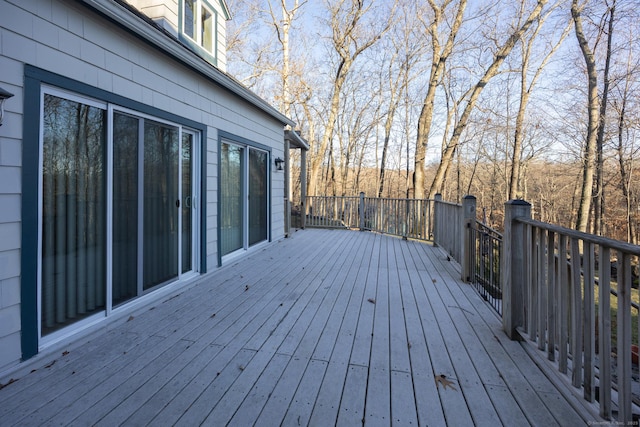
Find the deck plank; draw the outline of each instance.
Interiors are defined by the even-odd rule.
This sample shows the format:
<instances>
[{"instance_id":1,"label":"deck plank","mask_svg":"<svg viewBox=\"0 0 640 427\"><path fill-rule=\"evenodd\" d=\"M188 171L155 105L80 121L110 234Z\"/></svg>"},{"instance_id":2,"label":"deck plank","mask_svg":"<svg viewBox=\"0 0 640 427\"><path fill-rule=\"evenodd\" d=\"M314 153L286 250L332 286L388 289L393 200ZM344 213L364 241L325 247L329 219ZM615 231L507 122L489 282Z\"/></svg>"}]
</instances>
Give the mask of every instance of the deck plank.
<instances>
[{"instance_id":1,"label":"deck plank","mask_svg":"<svg viewBox=\"0 0 640 427\"><path fill-rule=\"evenodd\" d=\"M589 416L576 411L540 370L519 342L507 340L498 317L470 286L460 281L460 268L439 249L423 243L376 234L339 230L306 230L254 252L196 280L194 285L140 309L77 343L63 356L35 359L32 374L25 368L18 381L0 390L0 424L155 425L324 425L415 425L577 425L589 420ZM456 388L439 386L434 379L444 374Z\"/></svg>"}]
</instances>

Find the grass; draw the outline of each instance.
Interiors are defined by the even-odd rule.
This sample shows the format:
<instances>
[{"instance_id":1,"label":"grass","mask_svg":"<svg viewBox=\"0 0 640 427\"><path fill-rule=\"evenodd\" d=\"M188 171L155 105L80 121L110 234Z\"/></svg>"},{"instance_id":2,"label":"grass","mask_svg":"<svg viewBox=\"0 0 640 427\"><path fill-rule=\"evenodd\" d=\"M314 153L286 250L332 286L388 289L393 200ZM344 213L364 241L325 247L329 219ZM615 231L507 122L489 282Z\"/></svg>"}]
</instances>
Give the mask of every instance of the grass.
<instances>
[{"instance_id":1,"label":"grass","mask_svg":"<svg viewBox=\"0 0 640 427\"><path fill-rule=\"evenodd\" d=\"M612 349L617 347L617 327L618 299L616 295L611 294L610 301L611 325L611 343ZM632 344L638 345L638 310L632 307L631 310L631 338ZM637 304L640 303L640 293L638 289L631 289L631 301ZM597 318L599 303L599 296L598 287L596 287L595 296L594 295L596 318ZM617 287L612 281L612 289Z\"/></svg>"}]
</instances>

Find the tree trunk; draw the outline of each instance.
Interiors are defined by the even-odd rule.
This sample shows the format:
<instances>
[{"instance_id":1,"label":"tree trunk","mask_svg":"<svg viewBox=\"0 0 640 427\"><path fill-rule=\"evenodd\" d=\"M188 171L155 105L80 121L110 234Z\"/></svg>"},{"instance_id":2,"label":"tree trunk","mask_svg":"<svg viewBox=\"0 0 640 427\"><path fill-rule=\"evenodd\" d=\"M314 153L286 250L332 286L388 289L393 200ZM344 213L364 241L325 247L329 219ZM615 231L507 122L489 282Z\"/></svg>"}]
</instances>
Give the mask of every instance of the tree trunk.
<instances>
[{"instance_id":1,"label":"tree trunk","mask_svg":"<svg viewBox=\"0 0 640 427\"><path fill-rule=\"evenodd\" d=\"M586 64L588 77L588 126L584 152L582 180L582 185L576 223L576 229L585 232L587 231L592 198L594 179L596 146L599 121L599 106L597 82L597 72L594 54L590 48L583 30L581 12L577 0L572 0L571 12L575 28L575 33L583 55Z\"/></svg>"},{"instance_id":2,"label":"tree trunk","mask_svg":"<svg viewBox=\"0 0 640 427\"><path fill-rule=\"evenodd\" d=\"M603 149L605 134L605 125L608 95L609 91L609 74L612 50L612 40L615 5L615 0L613 0L613 3L609 10L607 47L603 80L602 100L600 105L599 122L597 135L596 148L597 155L596 162L596 195L594 203L594 234L599 235L603 235L605 231L603 225L604 207L604 168Z\"/></svg>"}]
</instances>

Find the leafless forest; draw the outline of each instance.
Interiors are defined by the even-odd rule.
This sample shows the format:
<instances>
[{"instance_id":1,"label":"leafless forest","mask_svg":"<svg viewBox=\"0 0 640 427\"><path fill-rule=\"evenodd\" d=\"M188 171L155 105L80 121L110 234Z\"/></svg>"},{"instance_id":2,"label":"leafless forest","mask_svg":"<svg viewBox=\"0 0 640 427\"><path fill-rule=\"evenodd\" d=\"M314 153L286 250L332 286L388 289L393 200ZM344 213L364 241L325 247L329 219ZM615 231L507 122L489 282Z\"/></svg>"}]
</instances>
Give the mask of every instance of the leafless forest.
<instances>
[{"instance_id":1,"label":"leafless forest","mask_svg":"<svg viewBox=\"0 0 640 427\"><path fill-rule=\"evenodd\" d=\"M426 198L441 192L445 200L458 201L467 193L476 196L481 214L491 226L501 224L504 201L518 197L531 202L536 219L636 243L640 236L640 178L636 170L640 136L640 9L636 0L232 0L228 0L235 14L228 23L228 72L294 119L311 148L308 158L308 195L356 195L363 190L368 196ZM293 179L297 178L298 166L293 159Z\"/></svg>"}]
</instances>

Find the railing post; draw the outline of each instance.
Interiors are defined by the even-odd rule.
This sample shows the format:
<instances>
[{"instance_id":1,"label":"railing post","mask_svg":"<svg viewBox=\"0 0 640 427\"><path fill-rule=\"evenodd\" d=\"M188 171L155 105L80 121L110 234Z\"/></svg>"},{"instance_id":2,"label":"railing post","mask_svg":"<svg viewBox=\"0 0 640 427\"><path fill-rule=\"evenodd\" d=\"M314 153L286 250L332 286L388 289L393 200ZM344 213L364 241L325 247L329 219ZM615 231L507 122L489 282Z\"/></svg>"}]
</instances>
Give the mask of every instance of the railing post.
<instances>
[{"instance_id":1,"label":"railing post","mask_svg":"<svg viewBox=\"0 0 640 427\"><path fill-rule=\"evenodd\" d=\"M365 204L364 202L365 194L364 192L360 192L359 209L359 225L360 231L364 231L365 229Z\"/></svg>"},{"instance_id":2,"label":"railing post","mask_svg":"<svg viewBox=\"0 0 640 427\"><path fill-rule=\"evenodd\" d=\"M436 248L438 244L438 228L439 224L438 219L438 205L442 200L442 194L438 193L434 195L433 212L433 228L432 232L433 238L433 244Z\"/></svg>"},{"instance_id":3,"label":"railing post","mask_svg":"<svg viewBox=\"0 0 640 427\"><path fill-rule=\"evenodd\" d=\"M503 288L503 328L511 340L518 338L516 327L523 325L524 315L524 304L526 292L525 263L526 250L531 248L525 248L525 225L514 220L518 218L531 219L531 204L523 200L511 200L505 203L503 249L501 255L501 281Z\"/></svg>"},{"instance_id":4,"label":"railing post","mask_svg":"<svg viewBox=\"0 0 640 427\"><path fill-rule=\"evenodd\" d=\"M462 280L468 282L472 282L473 264L475 261L475 243L472 238L472 230L475 226L476 216L476 196L468 195L463 198L462 209L461 240L461 250Z\"/></svg>"},{"instance_id":5,"label":"railing post","mask_svg":"<svg viewBox=\"0 0 640 427\"><path fill-rule=\"evenodd\" d=\"M301 211L302 219L301 226L303 230L306 226L307 208L308 201L307 198L307 180L306 167L307 169L306 160L306 150L302 149L301 152L300 173L301 205Z\"/></svg>"}]
</instances>

